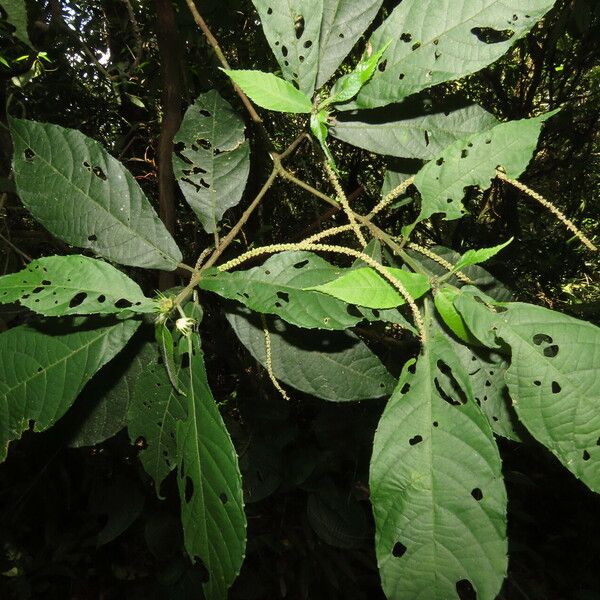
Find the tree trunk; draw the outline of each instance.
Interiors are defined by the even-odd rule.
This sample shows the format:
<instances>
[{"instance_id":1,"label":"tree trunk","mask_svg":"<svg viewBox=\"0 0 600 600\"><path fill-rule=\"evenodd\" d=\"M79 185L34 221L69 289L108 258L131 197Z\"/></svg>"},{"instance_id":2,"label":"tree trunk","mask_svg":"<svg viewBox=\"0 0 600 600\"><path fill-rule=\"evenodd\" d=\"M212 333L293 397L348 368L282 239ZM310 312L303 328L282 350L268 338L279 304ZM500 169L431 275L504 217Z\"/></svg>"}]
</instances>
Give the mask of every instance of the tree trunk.
<instances>
[{"instance_id":1,"label":"tree trunk","mask_svg":"<svg viewBox=\"0 0 600 600\"><path fill-rule=\"evenodd\" d=\"M174 233L176 221L176 194L175 179L172 166L173 138L181 123L182 99L182 88L181 55L173 8L171 0L155 0L157 19L157 36L160 58L162 89L162 101L163 115L158 153L159 211L160 217L170 233ZM171 272L161 272L159 284L160 289L165 289L175 284L175 274Z\"/></svg>"}]
</instances>

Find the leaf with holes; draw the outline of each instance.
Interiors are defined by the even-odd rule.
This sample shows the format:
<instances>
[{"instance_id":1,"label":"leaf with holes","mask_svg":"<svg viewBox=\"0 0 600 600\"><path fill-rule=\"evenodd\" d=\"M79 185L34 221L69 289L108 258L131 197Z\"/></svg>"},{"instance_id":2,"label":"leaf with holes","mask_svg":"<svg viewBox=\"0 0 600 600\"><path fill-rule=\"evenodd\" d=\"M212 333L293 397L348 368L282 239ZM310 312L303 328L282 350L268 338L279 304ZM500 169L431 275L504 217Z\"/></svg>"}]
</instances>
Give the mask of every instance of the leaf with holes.
<instances>
[{"instance_id":1,"label":"leaf with holes","mask_svg":"<svg viewBox=\"0 0 600 600\"><path fill-rule=\"evenodd\" d=\"M477 105L434 106L429 98L420 96L406 100L402 103L384 108L350 113L341 113L336 116L336 124L331 130L332 135L338 139L369 151L390 156L430 160L450 144L471 134L488 130L497 124L497 120L489 113Z\"/></svg>"},{"instance_id":2,"label":"leaf with holes","mask_svg":"<svg viewBox=\"0 0 600 600\"><path fill-rule=\"evenodd\" d=\"M469 379L447 340L438 333L430 337L417 361L412 360L404 367L399 383L381 418L375 436L370 472L370 489L376 528L376 552L383 588L388 598L418 598L445 599L455 597L462 586L471 584L481 600L492 600L500 590L507 569L506 512L506 495L502 478L500 457L489 424L473 400Z\"/></svg>"},{"instance_id":3,"label":"leaf with holes","mask_svg":"<svg viewBox=\"0 0 600 600\"><path fill-rule=\"evenodd\" d=\"M516 179L521 175L527 166L536 147L542 125L555 111L530 119L500 123L488 131L473 134L455 142L442 151L436 158L425 165L415 177L415 184L422 196L421 210L416 222L417 223L436 213L444 213L447 220L461 218L465 213L462 201L467 186L477 186L485 190L490 186L498 167L502 167L509 177Z\"/></svg>"},{"instance_id":4,"label":"leaf with holes","mask_svg":"<svg viewBox=\"0 0 600 600\"><path fill-rule=\"evenodd\" d=\"M173 239L156 214L137 182L121 163L109 155L100 144L77 131L50 124L14 119L10 119L10 128L14 144L13 166L18 194L30 213L54 235L72 245L90 249L95 253L121 264L174 271L182 256Z\"/></svg>"},{"instance_id":5,"label":"leaf with holes","mask_svg":"<svg viewBox=\"0 0 600 600\"><path fill-rule=\"evenodd\" d=\"M25 0L1 0L0 6L4 11L6 15L6 21L15 29L14 36L22 42L31 47L32 45L28 35L28 15Z\"/></svg>"},{"instance_id":6,"label":"leaf with holes","mask_svg":"<svg viewBox=\"0 0 600 600\"><path fill-rule=\"evenodd\" d=\"M364 267L345 272L338 277L326 283L305 289L318 291L332 296L350 304L354 304L370 308L380 309L391 308L405 304L406 300L394 286L373 269L369 267ZM426 293L431 288L428 278L424 275L390 267L385 267L386 272L400 282L413 299L417 299Z\"/></svg>"},{"instance_id":7,"label":"leaf with holes","mask_svg":"<svg viewBox=\"0 0 600 600\"><path fill-rule=\"evenodd\" d=\"M269 110L288 113L310 113L313 107L311 100L307 95L297 89L290 83L272 74L254 70L230 70L222 69L244 92L247 96L259 106Z\"/></svg>"},{"instance_id":8,"label":"leaf with holes","mask_svg":"<svg viewBox=\"0 0 600 600\"><path fill-rule=\"evenodd\" d=\"M138 328L139 322L132 320L118 322L77 318L77 321L47 324L39 329L26 325L16 327L0 334L0 410L3 418L0 422L0 460L5 460L9 441L20 437L27 428L30 420L34 421L34 431L43 431L49 428L66 412L85 385L97 371L120 351Z\"/></svg>"},{"instance_id":9,"label":"leaf with holes","mask_svg":"<svg viewBox=\"0 0 600 600\"><path fill-rule=\"evenodd\" d=\"M510 364L505 356L486 348L467 346L450 339L452 347L469 378L475 400L486 417L494 433L514 441L522 441L524 437L528 437L518 419L510 398L505 380L505 373Z\"/></svg>"},{"instance_id":10,"label":"leaf with holes","mask_svg":"<svg viewBox=\"0 0 600 600\"><path fill-rule=\"evenodd\" d=\"M600 378L598 367L600 356L600 329L594 325L548 309L523 303L512 303L495 308L483 303L487 299L473 289L456 297L455 304L473 334L483 342L509 345L511 360L505 378L515 410L521 422L536 439L547 447L573 473L594 491L600 492L600 446L597 442L600 434Z\"/></svg>"},{"instance_id":11,"label":"leaf with holes","mask_svg":"<svg viewBox=\"0 0 600 600\"><path fill-rule=\"evenodd\" d=\"M177 392L170 379L159 353L155 352L150 363L145 367L144 376L136 380L127 416L129 438L140 450L138 455L146 471L152 478L155 484L157 494L160 498L161 483L177 465L176 427L178 421L183 421L187 414L185 397ZM178 377L181 366L178 353L173 377ZM179 344L188 344L185 340Z\"/></svg>"},{"instance_id":12,"label":"leaf with holes","mask_svg":"<svg viewBox=\"0 0 600 600\"><path fill-rule=\"evenodd\" d=\"M227 209L234 207L240 202L247 182L250 165L250 151L249 144L244 135L244 123L231 107L214 89L205 94L201 94L187 110L179 130L175 137L175 151L173 155L173 167L176 178L186 200L208 233L216 231L219 222Z\"/></svg>"},{"instance_id":13,"label":"leaf with holes","mask_svg":"<svg viewBox=\"0 0 600 600\"><path fill-rule=\"evenodd\" d=\"M271 338L273 373L278 380L299 390L323 399L338 402L376 398L389 394L394 389L395 381L376 355L354 334L348 331L324 332L308 331L291 326L278 319L266 318ZM227 318L239 339L257 361L266 366L265 340L261 320L245 309L239 308L228 311Z\"/></svg>"},{"instance_id":14,"label":"leaf with holes","mask_svg":"<svg viewBox=\"0 0 600 600\"><path fill-rule=\"evenodd\" d=\"M76 423L75 432L69 443L70 447L94 446L112 437L127 425L127 416L136 384L147 376L147 371L156 360L158 356L157 346L137 336L124 348L117 363L105 367L96 374L79 395L79 399L67 416Z\"/></svg>"},{"instance_id":15,"label":"leaf with holes","mask_svg":"<svg viewBox=\"0 0 600 600\"><path fill-rule=\"evenodd\" d=\"M139 313L153 313L157 307L155 301L145 297L139 286L125 275L106 262L79 255L45 257L32 261L23 271L0 277L0 303L17 302L38 313L47 316L58 316L80 314L111 314L129 310Z\"/></svg>"},{"instance_id":16,"label":"leaf with holes","mask_svg":"<svg viewBox=\"0 0 600 600\"><path fill-rule=\"evenodd\" d=\"M188 340L189 366L180 372L180 382L187 395L187 419L177 423L176 437L178 458L178 484L181 502L181 512L186 552L194 562L201 561L207 571L208 580L202 584L205 597L216 600L226 600L227 591L239 572L245 555L246 537L246 519L244 513L242 483L236 452L209 387L198 336L193 335Z\"/></svg>"},{"instance_id":17,"label":"leaf with holes","mask_svg":"<svg viewBox=\"0 0 600 600\"><path fill-rule=\"evenodd\" d=\"M456 79L477 71L501 57L515 42L527 34L535 24L554 5L554 0L456 0L452 1L428 0L403 0L370 38L370 42L374 48L380 47L390 39L394 40L385 55L386 62L385 69L376 72L373 78L360 92L356 103L358 107L369 108L383 106L440 83Z\"/></svg>"},{"instance_id":18,"label":"leaf with holes","mask_svg":"<svg viewBox=\"0 0 600 600\"><path fill-rule=\"evenodd\" d=\"M458 271L468 266L479 264L488 260L493 257L512 242L514 238L511 237L510 239L503 243L490 248L472 249L463 254L459 260L454 266L454 271Z\"/></svg>"},{"instance_id":19,"label":"leaf with holes","mask_svg":"<svg viewBox=\"0 0 600 600\"><path fill-rule=\"evenodd\" d=\"M252 0L259 14L263 31L287 81L294 83L305 96L312 96L319 67L320 56L319 47L325 0Z\"/></svg>"},{"instance_id":20,"label":"leaf with holes","mask_svg":"<svg viewBox=\"0 0 600 600\"><path fill-rule=\"evenodd\" d=\"M213 269L205 271L199 285L202 289L211 291L223 297L237 301L258 312L276 314L291 324L306 328L331 329L335 330L349 328L364 320L381 320L383 315L374 311L353 306L332 296L309 289L335 279L345 271L333 265L313 253L302 251L300 252L283 252L271 257L261 266L243 271L223 272ZM404 319L386 311L385 318L391 321L405 323Z\"/></svg>"}]
</instances>

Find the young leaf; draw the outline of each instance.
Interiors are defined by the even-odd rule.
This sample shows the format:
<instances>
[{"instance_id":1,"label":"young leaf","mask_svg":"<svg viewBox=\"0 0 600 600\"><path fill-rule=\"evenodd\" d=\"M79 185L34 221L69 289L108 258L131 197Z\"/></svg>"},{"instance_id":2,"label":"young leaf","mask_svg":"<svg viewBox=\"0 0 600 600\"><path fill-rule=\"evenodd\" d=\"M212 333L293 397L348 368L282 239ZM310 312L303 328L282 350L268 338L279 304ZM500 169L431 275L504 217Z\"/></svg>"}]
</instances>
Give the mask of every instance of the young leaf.
<instances>
[{"instance_id":1,"label":"young leaf","mask_svg":"<svg viewBox=\"0 0 600 600\"><path fill-rule=\"evenodd\" d=\"M375 153L398 157L415 158L429 160L436 157L441 151L452 143L471 134L488 130L498 123L493 116L477 105L465 105L459 102L458 106L438 105L432 104L430 99L420 96L386 108L350 113L337 113L335 126L331 130L332 135L338 139Z\"/></svg>"},{"instance_id":2,"label":"young leaf","mask_svg":"<svg viewBox=\"0 0 600 600\"><path fill-rule=\"evenodd\" d=\"M348 331L308 331L291 326L276 318L266 318L271 337L272 365L275 377L283 383L314 396L334 402L354 401L380 397L389 394L394 389L395 381L376 355L356 336ZM239 309L227 312L227 318L239 339L257 361L266 366L265 340L261 322L246 309Z\"/></svg>"},{"instance_id":3,"label":"young leaf","mask_svg":"<svg viewBox=\"0 0 600 600\"><path fill-rule=\"evenodd\" d=\"M455 142L442 151L436 158L425 165L415 177L415 184L422 196L421 210L416 222L420 222L436 213L444 213L449 221L462 217L465 211L462 202L465 187L476 186L487 190L495 176L497 167L501 166L511 178L517 179L527 166L535 149L542 125L555 112L550 112L535 118L502 123L485 132L476 133Z\"/></svg>"},{"instance_id":4,"label":"young leaf","mask_svg":"<svg viewBox=\"0 0 600 600\"><path fill-rule=\"evenodd\" d=\"M209 290L223 297L237 301L258 312L275 314L290 323L301 327L339 330L353 326L365 319L372 320L381 320L384 315L354 307L329 295L309 289L339 277L345 270L334 266L313 253L303 252L285 252L272 256L261 266L243 271L227 272L220 272L216 269L206 270L199 284L201 289ZM395 321L394 315L386 313L385 317Z\"/></svg>"},{"instance_id":5,"label":"young leaf","mask_svg":"<svg viewBox=\"0 0 600 600\"><path fill-rule=\"evenodd\" d=\"M377 14L382 4L382 0L364 0L360 2L353 0L323 0L322 20L319 44L319 52L318 71L316 83L316 87L319 88L328 81L356 43Z\"/></svg>"},{"instance_id":6,"label":"young leaf","mask_svg":"<svg viewBox=\"0 0 600 600\"><path fill-rule=\"evenodd\" d=\"M186 404L188 399L176 391L170 380L162 360L156 350L155 356L144 371L144 376L136 380L128 412L128 432L132 443L141 446L139 457L145 470L153 479L157 494L160 498L161 483L177 465L177 455L176 432L177 422L185 420L187 413ZM178 353L174 376L178 379L181 366ZM187 345L187 339L180 343Z\"/></svg>"},{"instance_id":7,"label":"young leaf","mask_svg":"<svg viewBox=\"0 0 600 600\"><path fill-rule=\"evenodd\" d=\"M286 0L282 1L262 0L252 0L259 14L263 31L287 81L295 83L300 91L307 96L313 95L320 57L319 43L325 4L332 0Z\"/></svg>"},{"instance_id":8,"label":"young leaf","mask_svg":"<svg viewBox=\"0 0 600 600\"><path fill-rule=\"evenodd\" d=\"M336 171L335 161L327 143L328 131L329 131L328 122L328 118L329 114L324 109L316 113L311 113L310 123L311 131L317 140L318 140L327 160Z\"/></svg>"},{"instance_id":9,"label":"young leaf","mask_svg":"<svg viewBox=\"0 0 600 600\"><path fill-rule=\"evenodd\" d=\"M383 588L388 598L455 598L457 593L457 584L467 579L481 600L493 600L500 589L507 569L506 514L506 495L502 478L500 457L489 425L474 402L468 378L448 343L439 333L429 339L416 363L409 361L403 370L399 383L381 418L375 436L370 473L370 489L376 528L376 552Z\"/></svg>"},{"instance_id":10,"label":"young leaf","mask_svg":"<svg viewBox=\"0 0 600 600\"><path fill-rule=\"evenodd\" d=\"M497 254L514 240L512 237L504 243L490 248L474 249L469 250L461 256L460 260L454 265L454 272L461 270L465 267L485 262Z\"/></svg>"},{"instance_id":11,"label":"young leaf","mask_svg":"<svg viewBox=\"0 0 600 600\"><path fill-rule=\"evenodd\" d=\"M54 424L67 410L91 377L120 351L138 328L140 322L132 320L123 321L85 320L80 318L70 324L65 322L52 324L40 329L25 325L13 328L0 335L0 411L3 417L0 423L0 461L5 459L9 442L20 437L33 419L35 431L44 431Z\"/></svg>"},{"instance_id":12,"label":"young leaf","mask_svg":"<svg viewBox=\"0 0 600 600\"><path fill-rule=\"evenodd\" d=\"M441 3L437 0L403 0L371 37L370 43L377 48L390 39L394 40L387 53L387 63L384 71L377 71L370 82L359 93L356 106L366 108L383 106L440 83L456 79L477 71L501 57L515 42L527 34L535 24L554 5L554 0L459 0Z\"/></svg>"},{"instance_id":13,"label":"young leaf","mask_svg":"<svg viewBox=\"0 0 600 600\"><path fill-rule=\"evenodd\" d=\"M244 92L248 97L258 105L269 110L290 113L310 113L313 107L309 96L298 90L290 83L272 74L254 70L230 70L222 69Z\"/></svg>"},{"instance_id":14,"label":"young leaf","mask_svg":"<svg viewBox=\"0 0 600 600\"><path fill-rule=\"evenodd\" d=\"M31 47L32 45L28 35L28 15L25 0L2 0L1 5L6 14L6 21L15 28L14 36L22 42Z\"/></svg>"},{"instance_id":15,"label":"young leaf","mask_svg":"<svg viewBox=\"0 0 600 600\"><path fill-rule=\"evenodd\" d=\"M363 86L370 80L379 64L383 55L391 43L391 39L381 48L369 56L364 55L351 73L343 76L337 80L331 92L330 98L325 101L326 105L346 102L355 97Z\"/></svg>"},{"instance_id":16,"label":"young leaf","mask_svg":"<svg viewBox=\"0 0 600 600\"><path fill-rule=\"evenodd\" d=\"M592 324L540 307L522 303L509 303L495 310L476 300L481 294L474 290L456 297L455 304L471 331L484 343L494 340L510 346L511 362L505 377L515 410L522 423L537 440L543 444L574 474L593 490L600 493L600 447L597 443L600 429L600 378L598 374L598 358L600 354L600 329Z\"/></svg>"},{"instance_id":17,"label":"young leaf","mask_svg":"<svg viewBox=\"0 0 600 600\"><path fill-rule=\"evenodd\" d=\"M246 537L246 521L243 504L242 482L236 452L209 387L198 336L194 334L188 340L189 367L180 371L180 379L187 395L187 419L177 423L178 482L185 548L193 562L202 562L208 573L208 581L203 584L204 596L213 600L226 600L228 589L238 575L245 555Z\"/></svg>"},{"instance_id":18,"label":"young leaf","mask_svg":"<svg viewBox=\"0 0 600 600\"><path fill-rule=\"evenodd\" d=\"M250 149L244 135L244 123L231 107L214 89L205 94L201 94L185 113L181 126L175 137L175 151L173 155L173 169L184 197L199 219L206 232L210 233L214 232L225 211L239 203L245 188L250 168Z\"/></svg>"},{"instance_id":19,"label":"young leaf","mask_svg":"<svg viewBox=\"0 0 600 600\"><path fill-rule=\"evenodd\" d=\"M461 340L469 344L478 344L477 340L471 335L465 323L460 314L454 306L453 301L460 293L460 289L448 284L443 284L434 292L434 302L437 312L449 330Z\"/></svg>"},{"instance_id":20,"label":"young leaf","mask_svg":"<svg viewBox=\"0 0 600 600\"><path fill-rule=\"evenodd\" d=\"M14 119L9 122L14 145L13 165L18 193L23 203L37 220L54 235L72 245L90 249L95 253L121 264L174 271L182 257L179 249L150 204L137 182L121 163L109 155L100 144L77 131L50 124Z\"/></svg>"},{"instance_id":21,"label":"young leaf","mask_svg":"<svg viewBox=\"0 0 600 600\"><path fill-rule=\"evenodd\" d=\"M391 308L402 305L406 302L403 296L387 281L371 268L354 269L326 283L305 289L318 291L332 296L348 303L377 309L384 308ZM420 297L430 289L430 284L428 279L425 275L409 272L398 268L386 267L387 272L402 283L410 295L415 299Z\"/></svg>"},{"instance_id":22,"label":"young leaf","mask_svg":"<svg viewBox=\"0 0 600 600\"><path fill-rule=\"evenodd\" d=\"M80 314L105 314L118 313L128 310L138 313L153 313L157 304L152 299L146 298L137 284L108 263L81 255L43 257L33 261L22 271L0 277L0 305L17 301L24 306L40 314L47 316L58 316Z\"/></svg>"}]
</instances>

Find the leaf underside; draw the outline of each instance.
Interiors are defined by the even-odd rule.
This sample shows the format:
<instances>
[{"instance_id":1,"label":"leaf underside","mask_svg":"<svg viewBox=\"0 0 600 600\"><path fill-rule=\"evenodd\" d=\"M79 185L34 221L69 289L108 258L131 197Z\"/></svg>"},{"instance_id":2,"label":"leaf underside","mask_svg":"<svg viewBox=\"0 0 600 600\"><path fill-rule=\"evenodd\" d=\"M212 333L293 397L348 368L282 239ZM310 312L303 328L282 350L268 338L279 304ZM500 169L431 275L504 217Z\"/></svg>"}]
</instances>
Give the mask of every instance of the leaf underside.
<instances>
[{"instance_id":1,"label":"leaf underside","mask_svg":"<svg viewBox=\"0 0 600 600\"><path fill-rule=\"evenodd\" d=\"M244 123L231 107L214 89L205 94L201 94L185 113L181 126L174 140L173 165L175 176L186 200L197 216L206 232L211 233L215 231L226 210L235 206L240 202L247 182L250 166L250 152L249 145L244 135Z\"/></svg>"}]
</instances>

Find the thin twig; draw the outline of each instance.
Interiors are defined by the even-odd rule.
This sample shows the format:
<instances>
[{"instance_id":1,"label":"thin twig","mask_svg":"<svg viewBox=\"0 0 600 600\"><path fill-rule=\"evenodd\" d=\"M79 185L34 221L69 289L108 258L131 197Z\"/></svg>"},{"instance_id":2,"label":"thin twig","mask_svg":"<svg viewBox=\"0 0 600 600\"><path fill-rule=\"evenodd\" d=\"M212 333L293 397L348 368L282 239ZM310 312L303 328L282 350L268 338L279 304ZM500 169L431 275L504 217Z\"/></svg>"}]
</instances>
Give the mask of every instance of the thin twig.
<instances>
[{"instance_id":1,"label":"thin twig","mask_svg":"<svg viewBox=\"0 0 600 600\"><path fill-rule=\"evenodd\" d=\"M205 36L209 44L213 49L219 61L226 70L231 68L217 40L212 33L195 5L194 0L186 0L186 3L192 15L194 20ZM258 114L247 96L236 84L232 82L234 89L240 98L251 118L256 123L262 123L262 119Z\"/></svg>"},{"instance_id":2,"label":"thin twig","mask_svg":"<svg viewBox=\"0 0 600 600\"><path fill-rule=\"evenodd\" d=\"M0 234L0 239L1 239L12 249L23 258L29 262L33 260L31 257L21 250L7 238L4 235Z\"/></svg>"}]
</instances>

